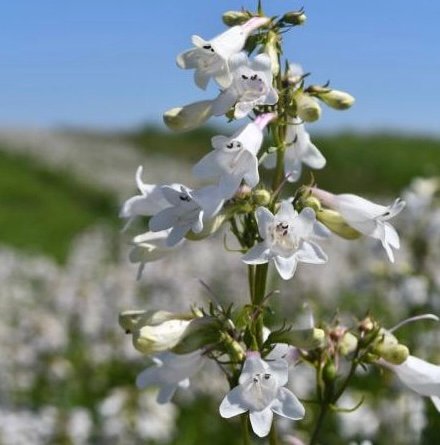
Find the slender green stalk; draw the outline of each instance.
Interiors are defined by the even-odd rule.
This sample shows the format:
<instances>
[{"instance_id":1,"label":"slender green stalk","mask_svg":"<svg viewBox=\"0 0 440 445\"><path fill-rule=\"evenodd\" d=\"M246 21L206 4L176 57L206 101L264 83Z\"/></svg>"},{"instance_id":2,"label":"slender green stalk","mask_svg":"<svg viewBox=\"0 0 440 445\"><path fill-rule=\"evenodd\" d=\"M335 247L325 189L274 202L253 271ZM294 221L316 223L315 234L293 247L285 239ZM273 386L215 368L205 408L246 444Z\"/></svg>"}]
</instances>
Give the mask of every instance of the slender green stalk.
<instances>
[{"instance_id":1,"label":"slender green stalk","mask_svg":"<svg viewBox=\"0 0 440 445\"><path fill-rule=\"evenodd\" d=\"M278 441L276 427L275 421L273 421L269 435L269 445L278 445Z\"/></svg>"},{"instance_id":2,"label":"slender green stalk","mask_svg":"<svg viewBox=\"0 0 440 445\"><path fill-rule=\"evenodd\" d=\"M321 402L319 414L318 419L315 426L309 445L316 445L318 440L319 434L323 425L324 420L328 411L329 405L329 404L323 401L324 402Z\"/></svg>"},{"instance_id":3,"label":"slender green stalk","mask_svg":"<svg viewBox=\"0 0 440 445\"><path fill-rule=\"evenodd\" d=\"M243 445L251 445L251 442L249 433L248 418L248 414L244 414L240 416L242 433Z\"/></svg>"}]
</instances>

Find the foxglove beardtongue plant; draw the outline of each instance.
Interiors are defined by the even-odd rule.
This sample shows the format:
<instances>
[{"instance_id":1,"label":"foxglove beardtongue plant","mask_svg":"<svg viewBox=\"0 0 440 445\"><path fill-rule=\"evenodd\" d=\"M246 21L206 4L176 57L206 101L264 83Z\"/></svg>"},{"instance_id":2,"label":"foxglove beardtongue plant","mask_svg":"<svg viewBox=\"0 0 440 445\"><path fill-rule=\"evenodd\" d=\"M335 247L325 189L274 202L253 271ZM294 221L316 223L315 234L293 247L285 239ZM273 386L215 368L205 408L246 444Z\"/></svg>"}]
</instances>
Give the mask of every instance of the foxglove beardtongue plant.
<instances>
[{"instance_id":1,"label":"foxglove beardtongue plant","mask_svg":"<svg viewBox=\"0 0 440 445\"><path fill-rule=\"evenodd\" d=\"M231 390L220 403L220 415L226 418L240 416L244 445L251 445L250 425L257 436L269 436L270 445L278 445L278 432L273 420L274 414L293 420L302 420L306 411L302 402L287 388L289 366L294 379L296 367L306 363L316 372L316 395L307 408L310 416L306 427L298 421L298 431L313 425L313 431L300 431L301 441L317 445L327 413L339 410L337 404L360 365L366 367L373 363L391 368L407 386L439 403L439 369L410 355L408 348L369 315L353 326L341 325L338 320L316 324L310 314L306 327L299 329L291 319L269 330L265 327L274 293L266 290L269 271L276 270L283 280L293 279L299 262L317 265L327 262L327 255L319 245L333 232L345 238L354 240L363 234L380 240L392 262L400 238L388 221L403 209L405 202L398 200L390 206L382 206L352 194L334 195L319 188L311 181L295 186L306 168L323 169L327 161L312 141L303 124L321 118L321 103L337 110L348 109L355 99L343 91L330 89L328 85L304 85L307 78L298 64L282 62L284 34L289 30L304 23L306 18L303 9L267 19L260 0L256 11L229 11L222 17L230 28L207 41L195 35L192 40L195 47L177 56L177 64L184 69L193 69L196 85L205 90L211 78L220 86L219 96L171 109L164 114L164 122L174 131L187 131L198 127L213 116L225 116L230 120L249 118L236 131L214 136L211 141L212 148L193 168L194 175L209 184L192 188L179 184L159 185L143 183L141 166L136 176L139 193L124 202L120 215L130 221L136 217L146 217L145 232L133 238L130 260L139 264L139 277L146 263L164 258L177 247L209 237L222 228L226 231L225 245L229 246L229 233L236 241L233 252L239 251L247 268L250 302L242 307L233 301L222 304L216 296L208 307L193 306L188 314L175 314L163 311L131 311L120 314L120 326L132 337L135 348L152 358L153 364L137 377L138 388L159 387L158 403L169 402L178 387L188 387L190 379L211 359L226 376ZM259 169L261 164L274 169L268 182Z\"/></svg>"}]
</instances>

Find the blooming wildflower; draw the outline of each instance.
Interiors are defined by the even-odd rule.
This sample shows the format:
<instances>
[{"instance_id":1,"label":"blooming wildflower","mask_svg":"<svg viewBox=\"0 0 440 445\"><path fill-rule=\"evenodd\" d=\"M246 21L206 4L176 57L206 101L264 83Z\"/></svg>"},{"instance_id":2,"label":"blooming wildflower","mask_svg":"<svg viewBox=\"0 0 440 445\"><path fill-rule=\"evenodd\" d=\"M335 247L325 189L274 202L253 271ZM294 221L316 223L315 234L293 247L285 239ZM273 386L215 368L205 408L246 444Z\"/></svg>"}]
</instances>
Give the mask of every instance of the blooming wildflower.
<instances>
[{"instance_id":1,"label":"blooming wildflower","mask_svg":"<svg viewBox=\"0 0 440 445\"><path fill-rule=\"evenodd\" d=\"M249 411L249 417L254 432L260 437L268 436L270 430L274 413L295 420L303 419L305 412L304 407L294 394L288 389L284 387L288 380L288 365L286 361L281 359L268 362L262 360L258 352L253 352L248 355L239 379L239 385L234 388L226 395L221 404L219 410L222 417L229 418Z\"/></svg>"},{"instance_id":2,"label":"blooming wildflower","mask_svg":"<svg viewBox=\"0 0 440 445\"><path fill-rule=\"evenodd\" d=\"M395 200L393 204L388 206L379 205L353 194L345 194L335 195L317 188L312 188L311 191L323 204L339 212L349 225L361 233L381 241L390 261L394 263L394 256L392 248L398 249L400 246L399 236L393 227L387 221L401 212L405 205L405 202L399 198Z\"/></svg>"},{"instance_id":3,"label":"blooming wildflower","mask_svg":"<svg viewBox=\"0 0 440 445\"><path fill-rule=\"evenodd\" d=\"M238 119L245 117L251 112L253 108L259 105L273 105L277 103L278 99L278 94L276 90L272 85L272 71L270 57L266 54L259 54L250 62L245 53L239 53L231 57L229 65L233 79L231 85L221 93L212 103L212 115L219 116L225 114L235 105L234 117Z\"/></svg>"},{"instance_id":4,"label":"blooming wildflower","mask_svg":"<svg viewBox=\"0 0 440 445\"><path fill-rule=\"evenodd\" d=\"M243 179L253 189L259 182L258 162L257 155L260 149L263 139L263 129L271 119L276 115L270 113L259 116L255 121L244 126L229 138L221 135L212 138L212 145L214 150L208 154L203 158L194 166L193 171L195 175L201 178L219 178L219 187L221 195L226 199L232 197L240 185Z\"/></svg>"},{"instance_id":5,"label":"blooming wildflower","mask_svg":"<svg viewBox=\"0 0 440 445\"><path fill-rule=\"evenodd\" d=\"M183 243L183 239L172 247L167 246L167 239L171 230L170 229L157 232L151 232L149 231L134 237L131 243L133 246L129 254L130 263L139 263L137 275L138 280L141 276L146 263L156 261L161 259L167 255L177 247Z\"/></svg>"},{"instance_id":6,"label":"blooming wildflower","mask_svg":"<svg viewBox=\"0 0 440 445\"><path fill-rule=\"evenodd\" d=\"M311 141L310 136L301 120L295 117L288 123L285 142L286 146L284 170L286 177L289 182L294 182L298 181L301 175L303 163L314 169L320 169L324 167L327 162L321 153ZM270 153L264 161L265 168L275 168L276 162L276 153Z\"/></svg>"},{"instance_id":7,"label":"blooming wildflower","mask_svg":"<svg viewBox=\"0 0 440 445\"><path fill-rule=\"evenodd\" d=\"M132 197L125 201L120 212L120 217L129 219L129 223L135 216L151 216L167 207L169 205L162 193L160 186L153 184L147 184L142 181L143 166L139 166L136 172L136 183L140 194Z\"/></svg>"},{"instance_id":8,"label":"blooming wildflower","mask_svg":"<svg viewBox=\"0 0 440 445\"><path fill-rule=\"evenodd\" d=\"M146 369L137 376L136 384L139 389L143 389L150 386L159 386L160 390L157 397L157 402L163 404L170 401L178 387L184 388L188 388L190 384L190 378L201 369L206 359L201 355L201 351L198 350L191 353L180 355L168 352L160 353L153 357L154 365Z\"/></svg>"},{"instance_id":9,"label":"blooming wildflower","mask_svg":"<svg viewBox=\"0 0 440 445\"><path fill-rule=\"evenodd\" d=\"M178 66L184 69L195 69L194 78L196 85L202 89L206 88L211 77L213 77L221 88L226 88L230 85L232 80L228 64L228 61L232 55L239 53L243 48L250 33L256 29L266 24L270 20L265 17L254 17L242 25L232 27L221 34L208 41L207 41L196 35L192 36L192 42L195 47L180 54L177 58L177 62Z\"/></svg>"},{"instance_id":10,"label":"blooming wildflower","mask_svg":"<svg viewBox=\"0 0 440 445\"><path fill-rule=\"evenodd\" d=\"M177 245L190 230L196 233L200 233L203 229L203 218L210 218L219 210L223 203L216 187L210 186L193 191L181 184L180 188L176 186L163 186L161 189L170 206L153 216L150 221L149 228L154 232L171 229L168 237L166 241L166 246L171 247Z\"/></svg>"},{"instance_id":11,"label":"blooming wildflower","mask_svg":"<svg viewBox=\"0 0 440 445\"><path fill-rule=\"evenodd\" d=\"M410 355L402 364L396 365L390 363L382 359L378 362L382 365L392 370L405 385L422 396L430 397L438 411L440 412L440 366L432 364L414 356Z\"/></svg>"},{"instance_id":12,"label":"blooming wildflower","mask_svg":"<svg viewBox=\"0 0 440 445\"><path fill-rule=\"evenodd\" d=\"M321 264L327 262L327 256L318 245L311 240L314 236L314 228L316 221L315 212L310 208L303 209L299 215L289 201L283 201L278 212L274 216L267 208L259 207L256 211L259 233L263 240L247 252L241 259L248 264L262 264L274 260L276 268L283 279L290 279L294 275L298 262Z\"/></svg>"}]
</instances>

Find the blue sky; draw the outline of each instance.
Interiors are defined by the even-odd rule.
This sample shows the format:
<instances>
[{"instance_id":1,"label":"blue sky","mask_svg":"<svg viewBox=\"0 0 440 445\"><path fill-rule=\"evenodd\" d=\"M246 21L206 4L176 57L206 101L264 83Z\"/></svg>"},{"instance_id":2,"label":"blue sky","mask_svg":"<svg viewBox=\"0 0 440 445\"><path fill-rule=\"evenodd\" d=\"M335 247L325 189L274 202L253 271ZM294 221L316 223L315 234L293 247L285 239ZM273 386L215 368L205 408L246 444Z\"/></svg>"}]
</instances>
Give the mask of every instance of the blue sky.
<instances>
[{"instance_id":1,"label":"blue sky","mask_svg":"<svg viewBox=\"0 0 440 445\"><path fill-rule=\"evenodd\" d=\"M125 1L101 0L51 1L16 0L3 3L0 18L0 85L1 93L0 126L80 126L106 128L126 128L149 122L161 123L161 115L166 109L216 95L213 85L205 93L194 86L191 73L178 69L175 64L176 55L189 47L191 34L198 34L209 39L225 29L220 19L222 11L244 7L254 8L256 1L218 0L165 1L135 0ZM314 127L326 131L346 128L363 130L388 129L440 135L440 122L438 109L440 60L440 28L437 23L440 16L440 3L432 0L388 0L384 1L324 0L262 0L268 14L275 14L304 6L308 17L306 25L286 34L286 55L290 61L301 63L315 84L330 81L334 88L347 90L358 99L352 110L340 113L326 108L321 121Z\"/></svg>"}]
</instances>

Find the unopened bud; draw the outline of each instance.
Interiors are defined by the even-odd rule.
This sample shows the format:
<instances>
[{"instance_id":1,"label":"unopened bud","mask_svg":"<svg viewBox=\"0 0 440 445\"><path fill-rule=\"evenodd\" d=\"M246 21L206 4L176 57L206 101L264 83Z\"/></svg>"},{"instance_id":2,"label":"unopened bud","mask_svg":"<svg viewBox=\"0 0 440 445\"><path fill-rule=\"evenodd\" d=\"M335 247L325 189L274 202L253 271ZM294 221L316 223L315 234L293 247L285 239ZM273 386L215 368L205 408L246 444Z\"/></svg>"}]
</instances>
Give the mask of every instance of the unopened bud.
<instances>
[{"instance_id":1,"label":"unopened bud","mask_svg":"<svg viewBox=\"0 0 440 445\"><path fill-rule=\"evenodd\" d=\"M409 355L409 349L404 345L400 344L394 335L382 328L379 334L378 339L373 348L372 352L382 358L388 362L393 364L398 365L402 363L406 360Z\"/></svg>"},{"instance_id":2,"label":"unopened bud","mask_svg":"<svg viewBox=\"0 0 440 445\"><path fill-rule=\"evenodd\" d=\"M269 203L271 199L271 195L270 194L267 190L263 189L258 189L253 192L253 199L256 204L260 206L267 206Z\"/></svg>"},{"instance_id":3,"label":"unopened bud","mask_svg":"<svg viewBox=\"0 0 440 445\"><path fill-rule=\"evenodd\" d=\"M355 351L357 347L358 343L358 341L357 337L350 332L346 332L343 336L339 343L339 350L342 355L345 356Z\"/></svg>"},{"instance_id":4,"label":"unopened bud","mask_svg":"<svg viewBox=\"0 0 440 445\"><path fill-rule=\"evenodd\" d=\"M335 363L331 360L325 364L323 371L323 377L326 382L332 382L336 379L337 375L337 369Z\"/></svg>"},{"instance_id":5,"label":"unopened bud","mask_svg":"<svg viewBox=\"0 0 440 445\"><path fill-rule=\"evenodd\" d=\"M280 49L279 42L279 38L277 34L273 31L269 31L268 34L267 41L264 47L264 51L269 57L271 64L271 68L273 76L277 76L280 70L279 59L279 53Z\"/></svg>"},{"instance_id":6,"label":"unopened bud","mask_svg":"<svg viewBox=\"0 0 440 445\"><path fill-rule=\"evenodd\" d=\"M305 11L299 10L301 11L296 11L288 12L282 17L282 21L285 23L291 24L295 26L298 26L304 24L307 18L304 12Z\"/></svg>"},{"instance_id":7,"label":"unopened bud","mask_svg":"<svg viewBox=\"0 0 440 445\"><path fill-rule=\"evenodd\" d=\"M321 114L321 107L315 99L309 95L301 92L295 96L297 114L304 122L313 122L319 119Z\"/></svg>"},{"instance_id":8,"label":"unopened bud","mask_svg":"<svg viewBox=\"0 0 440 445\"><path fill-rule=\"evenodd\" d=\"M331 91L316 94L316 96L322 101L332 108L339 110L343 110L347 109L351 107L355 101L355 98L349 94L345 92L337 90L329 90Z\"/></svg>"},{"instance_id":9,"label":"unopened bud","mask_svg":"<svg viewBox=\"0 0 440 445\"><path fill-rule=\"evenodd\" d=\"M315 212L316 213L318 213L321 209L321 202L317 198L313 196L310 196L308 197L302 201L303 206L312 208Z\"/></svg>"},{"instance_id":10,"label":"unopened bud","mask_svg":"<svg viewBox=\"0 0 440 445\"><path fill-rule=\"evenodd\" d=\"M225 25L232 27L233 26L240 25L244 23L249 20L252 16L250 12L246 11L234 11L230 10L232 11L227 11L223 14L222 19Z\"/></svg>"},{"instance_id":11,"label":"unopened bud","mask_svg":"<svg viewBox=\"0 0 440 445\"><path fill-rule=\"evenodd\" d=\"M317 220L322 223L329 229L334 233L345 239L351 240L360 238L362 234L347 224L339 212L329 209L323 209L316 213Z\"/></svg>"},{"instance_id":12,"label":"unopened bud","mask_svg":"<svg viewBox=\"0 0 440 445\"><path fill-rule=\"evenodd\" d=\"M165 112L163 116L164 123L172 130L177 131L188 131L197 128L207 121L211 116L212 104L212 100L206 100L204 101L197 102L181 107L176 107Z\"/></svg>"},{"instance_id":13,"label":"unopened bud","mask_svg":"<svg viewBox=\"0 0 440 445\"><path fill-rule=\"evenodd\" d=\"M368 333L372 331L376 328L376 324L369 315L366 318L361 321L360 322L358 326L360 331L363 332Z\"/></svg>"}]
</instances>

